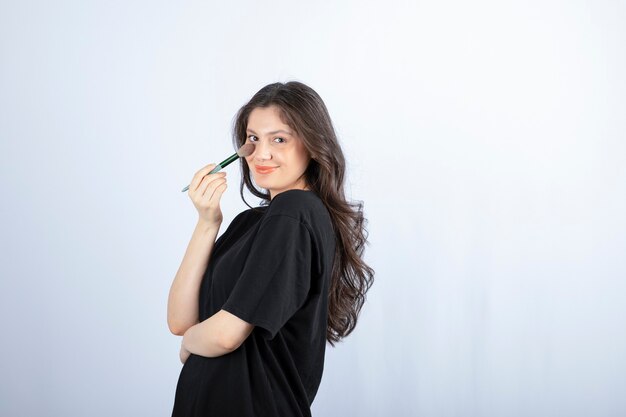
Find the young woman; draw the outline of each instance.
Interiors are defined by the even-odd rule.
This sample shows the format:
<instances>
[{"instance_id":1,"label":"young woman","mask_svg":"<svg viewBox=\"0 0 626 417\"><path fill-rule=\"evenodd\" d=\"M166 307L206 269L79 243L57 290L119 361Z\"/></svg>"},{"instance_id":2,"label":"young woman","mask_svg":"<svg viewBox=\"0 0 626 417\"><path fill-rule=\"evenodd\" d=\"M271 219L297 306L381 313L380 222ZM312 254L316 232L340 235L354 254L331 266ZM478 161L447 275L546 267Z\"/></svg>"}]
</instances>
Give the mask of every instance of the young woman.
<instances>
[{"instance_id":1,"label":"young woman","mask_svg":"<svg viewBox=\"0 0 626 417\"><path fill-rule=\"evenodd\" d=\"M180 357L184 364L178 380L172 416L308 416L322 377L326 341L332 345L353 331L367 292L373 282L374 271L361 259L367 238L361 204L347 203L344 193L345 162L327 110L320 96L308 86L294 81L267 85L239 110L234 125L234 143L237 149L246 143L254 143L255 151L242 162L241 197L244 185L264 202L260 207L248 209L237 215L220 238L216 239L222 220L220 200L227 187L226 172L207 174L216 165L210 164L198 171L192 179L188 193L200 215L184 258L171 286L168 301L168 325L172 333L183 336Z\"/></svg>"}]
</instances>

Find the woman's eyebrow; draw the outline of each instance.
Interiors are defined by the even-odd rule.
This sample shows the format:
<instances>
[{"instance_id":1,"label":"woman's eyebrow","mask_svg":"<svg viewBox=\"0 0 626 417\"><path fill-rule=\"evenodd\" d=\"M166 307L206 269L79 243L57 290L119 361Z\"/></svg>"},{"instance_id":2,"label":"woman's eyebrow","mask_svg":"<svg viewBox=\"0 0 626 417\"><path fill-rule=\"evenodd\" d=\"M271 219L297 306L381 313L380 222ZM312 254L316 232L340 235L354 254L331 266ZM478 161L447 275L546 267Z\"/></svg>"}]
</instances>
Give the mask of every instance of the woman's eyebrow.
<instances>
[{"instance_id":1,"label":"woman's eyebrow","mask_svg":"<svg viewBox=\"0 0 626 417\"><path fill-rule=\"evenodd\" d=\"M292 135L292 133L284 130L277 130L275 131L267 132L267 135L272 135L278 133L285 133L291 135ZM251 129L247 129L247 131L256 135L257 135L257 133Z\"/></svg>"}]
</instances>

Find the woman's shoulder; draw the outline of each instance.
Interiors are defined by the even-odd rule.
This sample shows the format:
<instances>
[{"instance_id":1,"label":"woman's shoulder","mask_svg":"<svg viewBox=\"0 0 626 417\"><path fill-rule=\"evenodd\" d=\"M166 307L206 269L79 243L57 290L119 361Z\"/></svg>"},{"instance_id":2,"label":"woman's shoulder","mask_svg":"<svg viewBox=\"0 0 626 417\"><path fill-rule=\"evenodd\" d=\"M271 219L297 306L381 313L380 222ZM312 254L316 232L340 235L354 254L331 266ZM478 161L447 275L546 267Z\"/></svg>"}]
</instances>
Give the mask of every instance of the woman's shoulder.
<instances>
[{"instance_id":1,"label":"woman's shoulder","mask_svg":"<svg viewBox=\"0 0 626 417\"><path fill-rule=\"evenodd\" d=\"M322 200L315 192L308 190L292 189L280 193L274 196L267 207L266 217L280 215L294 218L309 224L317 223L321 221L330 220L330 216L326 207Z\"/></svg>"},{"instance_id":2,"label":"woman's shoulder","mask_svg":"<svg viewBox=\"0 0 626 417\"><path fill-rule=\"evenodd\" d=\"M231 222L231 224L247 223L251 222L255 222L259 220L267 210L268 206L258 206L260 207L255 207L247 209L241 212L235 216Z\"/></svg>"},{"instance_id":3,"label":"woman's shoulder","mask_svg":"<svg viewBox=\"0 0 626 417\"><path fill-rule=\"evenodd\" d=\"M239 213L231 220L226 229L217 240L215 244L215 248L223 244L224 241L229 241L232 239L237 239L244 234L261 219L266 209L265 207L258 207L256 208L250 208Z\"/></svg>"},{"instance_id":4,"label":"woman's shoulder","mask_svg":"<svg viewBox=\"0 0 626 417\"><path fill-rule=\"evenodd\" d=\"M291 189L280 193L273 197L268 206L268 213L275 214L287 214L302 211L317 209L325 206L315 192L309 190Z\"/></svg>"}]
</instances>

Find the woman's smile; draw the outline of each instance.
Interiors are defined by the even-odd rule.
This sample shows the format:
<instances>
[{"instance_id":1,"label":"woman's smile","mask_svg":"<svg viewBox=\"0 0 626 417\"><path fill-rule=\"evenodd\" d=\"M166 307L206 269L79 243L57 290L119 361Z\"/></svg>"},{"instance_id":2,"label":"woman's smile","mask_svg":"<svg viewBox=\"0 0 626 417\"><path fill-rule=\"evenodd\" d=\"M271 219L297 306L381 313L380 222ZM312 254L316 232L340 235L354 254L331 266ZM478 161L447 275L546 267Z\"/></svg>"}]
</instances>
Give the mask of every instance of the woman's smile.
<instances>
[{"instance_id":1,"label":"woman's smile","mask_svg":"<svg viewBox=\"0 0 626 417\"><path fill-rule=\"evenodd\" d=\"M277 167L273 166L265 166L255 165L255 169L257 173L262 174L268 174L274 171Z\"/></svg>"}]
</instances>

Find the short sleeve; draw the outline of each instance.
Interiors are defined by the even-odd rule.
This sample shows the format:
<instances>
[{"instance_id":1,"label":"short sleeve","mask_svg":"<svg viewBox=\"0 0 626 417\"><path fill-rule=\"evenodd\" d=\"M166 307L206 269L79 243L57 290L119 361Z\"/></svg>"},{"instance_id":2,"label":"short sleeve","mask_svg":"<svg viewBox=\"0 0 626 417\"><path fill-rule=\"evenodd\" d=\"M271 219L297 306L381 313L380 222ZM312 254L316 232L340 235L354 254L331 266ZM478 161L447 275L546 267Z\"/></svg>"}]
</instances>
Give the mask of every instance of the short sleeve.
<instances>
[{"instance_id":1,"label":"short sleeve","mask_svg":"<svg viewBox=\"0 0 626 417\"><path fill-rule=\"evenodd\" d=\"M290 216L277 214L264 219L254 239L240 275L229 297L222 308L249 323L267 330L265 336L271 339L305 302L309 292L311 276L312 250L311 235L305 224Z\"/></svg>"}]
</instances>

